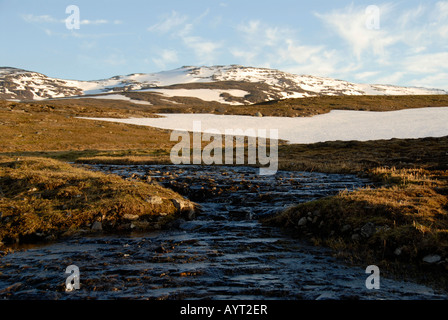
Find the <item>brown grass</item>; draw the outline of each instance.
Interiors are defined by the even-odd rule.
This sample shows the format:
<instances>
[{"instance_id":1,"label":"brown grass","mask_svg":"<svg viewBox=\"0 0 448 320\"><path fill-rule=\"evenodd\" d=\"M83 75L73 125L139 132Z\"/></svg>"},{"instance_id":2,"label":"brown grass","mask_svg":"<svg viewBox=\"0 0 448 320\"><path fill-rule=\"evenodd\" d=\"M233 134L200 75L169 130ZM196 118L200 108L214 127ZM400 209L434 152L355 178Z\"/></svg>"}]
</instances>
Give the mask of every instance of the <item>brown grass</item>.
<instances>
[{"instance_id":1,"label":"brown grass","mask_svg":"<svg viewBox=\"0 0 448 320\"><path fill-rule=\"evenodd\" d=\"M193 210L193 204L183 199L179 194L158 185L134 180L125 180L118 176L105 174L75 167L66 163L50 159L29 157L22 159L0 157L0 242L10 243L52 239L65 235L81 232L88 232L95 221L101 222L103 230L107 232L128 231L132 229L150 229L159 228L175 216L182 213L176 203L184 203L185 210Z\"/></svg>"},{"instance_id":2,"label":"brown grass","mask_svg":"<svg viewBox=\"0 0 448 320\"><path fill-rule=\"evenodd\" d=\"M431 171L420 169L377 168L367 171L372 179L381 185L375 188L367 187L350 192L344 191L335 196L297 205L265 221L267 223L284 227L293 231L296 236L308 238L317 244L331 247L341 256L353 262L377 265L389 272L403 275L403 268L418 279L422 279L423 271L436 271L423 279L448 284L448 173L444 171ZM426 255L437 255L441 257L439 264L429 264L422 261ZM303 218L309 218L305 224L299 222Z\"/></svg>"},{"instance_id":3,"label":"brown grass","mask_svg":"<svg viewBox=\"0 0 448 320\"><path fill-rule=\"evenodd\" d=\"M189 106L176 105L164 107L141 106L126 102L100 101L95 99L26 103L0 102L0 123L1 129L0 152L9 158L2 158L0 194L2 215L13 217L18 212L16 225L8 224L3 237L13 239L43 233L38 229L59 230L82 229L103 214L103 207L114 207L113 201L103 206L99 193L114 194L115 203L126 203L117 212L145 212L145 204L134 201L137 196L127 181L103 176L96 180L88 171L76 172L70 177L57 169L38 170L29 164L10 167L18 157L42 157L94 163L168 163L170 149L176 142L169 142L169 131L123 124L82 120L74 116L111 117L152 116L154 112L201 112L204 108L213 113L254 115L257 111L265 115L282 116L307 116L328 112L334 109L387 111L407 108L448 106L448 96L359 96L350 96L295 99L249 106ZM348 173L355 173L370 177L376 183L376 187L367 188L299 205L271 218L269 222L293 230L294 234L311 239L317 244L330 246L340 254L354 261L370 262L394 270L402 270L412 265L424 268L436 268L444 270L448 256L447 187L448 153L448 137L417 139L397 139L361 142L353 141L339 141L302 145L279 145L279 169ZM428 254L439 254L442 258L439 265L422 263L422 257ZM377 232L367 237L362 236L361 229L370 222ZM66 218L69 206L80 214L80 220ZM304 228L297 225L303 217L312 219ZM58 162L67 173L78 169ZM92 181L108 181L99 186ZM150 194L155 190L141 189ZM120 194L117 185L125 191ZM48 226L44 221L52 221Z\"/></svg>"}]
</instances>

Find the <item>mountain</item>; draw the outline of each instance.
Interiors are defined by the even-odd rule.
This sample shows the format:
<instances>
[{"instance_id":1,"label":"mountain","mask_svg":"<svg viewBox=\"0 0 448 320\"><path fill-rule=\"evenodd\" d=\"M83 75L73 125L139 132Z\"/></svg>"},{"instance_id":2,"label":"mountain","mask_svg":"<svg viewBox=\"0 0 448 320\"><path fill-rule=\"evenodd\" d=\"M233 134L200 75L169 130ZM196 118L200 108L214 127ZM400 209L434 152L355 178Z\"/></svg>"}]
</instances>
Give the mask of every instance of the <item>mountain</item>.
<instances>
[{"instance_id":1,"label":"mountain","mask_svg":"<svg viewBox=\"0 0 448 320\"><path fill-rule=\"evenodd\" d=\"M148 104L175 103L181 103L187 98L196 101L200 100L225 104L247 104L289 98L296 98L325 95L413 95L448 94L445 90L387 85L358 84L330 78L307 75L298 75L272 69L247 67L237 65L203 67L186 66L173 70L147 74L143 73L138 73L122 76L117 76L107 79L91 81L81 81L52 78L37 72L8 67L0 67L0 99L19 100L38 100L64 98L72 97L77 98L90 98L123 99L128 101ZM133 99L132 94L138 98ZM185 98L179 101L179 97Z\"/></svg>"}]
</instances>

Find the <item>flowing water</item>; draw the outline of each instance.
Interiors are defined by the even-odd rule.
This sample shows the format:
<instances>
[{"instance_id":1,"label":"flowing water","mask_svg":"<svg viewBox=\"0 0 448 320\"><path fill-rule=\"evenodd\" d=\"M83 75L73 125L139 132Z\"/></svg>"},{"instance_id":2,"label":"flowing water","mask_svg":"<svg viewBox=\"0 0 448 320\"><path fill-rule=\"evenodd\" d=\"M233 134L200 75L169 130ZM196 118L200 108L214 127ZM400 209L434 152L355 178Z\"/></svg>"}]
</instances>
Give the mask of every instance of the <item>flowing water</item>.
<instances>
[{"instance_id":1,"label":"flowing water","mask_svg":"<svg viewBox=\"0 0 448 320\"><path fill-rule=\"evenodd\" d=\"M332 256L332 252L291 237L279 228L262 225L257 218L274 213L296 203L311 200L336 193L340 190L357 188L369 182L352 175L293 172L279 172L274 176L259 176L256 169L247 167L138 165L132 166L98 165L90 168L127 177L134 175L151 176L152 180L173 189L199 204L203 208L198 216L190 222L180 219L173 222L169 229L149 233L72 238L55 243L36 246L17 251L0 259L0 299L246 299L432 299L444 299L448 297L427 287L409 282L380 278L380 289L367 290L365 267L349 266ZM66 267L75 264L80 270L80 290L65 292Z\"/></svg>"}]
</instances>

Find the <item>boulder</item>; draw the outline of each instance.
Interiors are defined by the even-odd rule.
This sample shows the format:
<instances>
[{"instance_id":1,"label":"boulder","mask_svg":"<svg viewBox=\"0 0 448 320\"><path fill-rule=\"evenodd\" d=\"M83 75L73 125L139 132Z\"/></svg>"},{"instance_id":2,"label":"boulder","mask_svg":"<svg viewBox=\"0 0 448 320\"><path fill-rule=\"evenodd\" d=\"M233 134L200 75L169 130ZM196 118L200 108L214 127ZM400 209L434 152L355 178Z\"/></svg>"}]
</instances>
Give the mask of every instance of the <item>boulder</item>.
<instances>
[{"instance_id":1,"label":"boulder","mask_svg":"<svg viewBox=\"0 0 448 320\"><path fill-rule=\"evenodd\" d=\"M161 197L157 196L153 196L149 198L146 201L151 204L154 205L159 205L163 204L163 199Z\"/></svg>"},{"instance_id":2,"label":"boulder","mask_svg":"<svg viewBox=\"0 0 448 320\"><path fill-rule=\"evenodd\" d=\"M299 227L301 226L305 226L307 222L307 217L303 217L298 221L298 225Z\"/></svg>"},{"instance_id":3,"label":"boulder","mask_svg":"<svg viewBox=\"0 0 448 320\"><path fill-rule=\"evenodd\" d=\"M91 229L93 231L102 231L102 223L98 221L96 221L92 224Z\"/></svg>"},{"instance_id":4,"label":"boulder","mask_svg":"<svg viewBox=\"0 0 448 320\"><path fill-rule=\"evenodd\" d=\"M375 225L371 222L367 222L361 229L360 232L363 237L368 238L375 234L376 230L376 229Z\"/></svg>"},{"instance_id":5,"label":"boulder","mask_svg":"<svg viewBox=\"0 0 448 320\"><path fill-rule=\"evenodd\" d=\"M424 263L425 262L431 264L439 262L441 259L442 258L438 255L428 255L423 258Z\"/></svg>"}]
</instances>

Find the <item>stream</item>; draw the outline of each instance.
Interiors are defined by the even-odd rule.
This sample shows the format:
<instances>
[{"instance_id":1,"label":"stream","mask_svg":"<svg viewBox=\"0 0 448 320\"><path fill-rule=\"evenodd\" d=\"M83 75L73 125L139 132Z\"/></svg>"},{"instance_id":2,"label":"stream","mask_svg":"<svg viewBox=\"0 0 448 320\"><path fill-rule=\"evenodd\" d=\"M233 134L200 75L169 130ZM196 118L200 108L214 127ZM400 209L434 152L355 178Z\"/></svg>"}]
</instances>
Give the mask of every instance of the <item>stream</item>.
<instances>
[{"instance_id":1,"label":"stream","mask_svg":"<svg viewBox=\"0 0 448 320\"><path fill-rule=\"evenodd\" d=\"M335 194L342 189L350 190L364 186L370 182L353 175L279 171L275 176L260 176L257 169L248 167L149 165L88 165L90 169L130 177L134 175L149 176L155 181L180 193L201 206L201 211L194 220L174 220L168 229L144 233L76 237L53 243L26 247L0 258L0 299L46 299L50 300L105 299L156 299L161 300L206 299L223 300L232 299L263 300L272 299L291 300L358 299L368 300L447 299L446 295L428 287L411 282L380 278L380 289L367 289L365 267L350 266L333 256L332 250L315 246L290 236L282 229L260 224L258 218L280 211L294 204ZM65 291L66 269L70 265L76 265L80 272L80 289L69 292Z\"/></svg>"}]
</instances>

